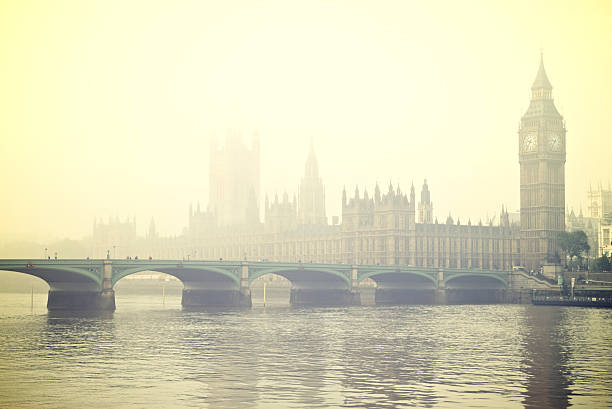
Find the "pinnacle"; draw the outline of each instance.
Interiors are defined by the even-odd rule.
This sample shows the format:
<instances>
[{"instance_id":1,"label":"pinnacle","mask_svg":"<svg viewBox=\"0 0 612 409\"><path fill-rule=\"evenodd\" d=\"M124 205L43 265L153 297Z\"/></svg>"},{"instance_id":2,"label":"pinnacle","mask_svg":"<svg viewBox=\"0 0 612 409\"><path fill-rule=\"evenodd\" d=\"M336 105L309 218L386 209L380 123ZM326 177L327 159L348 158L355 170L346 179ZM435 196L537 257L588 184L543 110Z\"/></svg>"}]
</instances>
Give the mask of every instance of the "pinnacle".
<instances>
[{"instance_id":1,"label":"pinnacle","mask_svg":"<svg viewBox=\"0 0 612 409\"><path fill-rule=\"evenodd\" d=\"M552 90L552 86L548 78L544 67L543 58L543 54L541 54L541 59L539 68L537 73L536 78L531 88L532 90L541 89L545 89Z\"/></svg>"}]
</instances>

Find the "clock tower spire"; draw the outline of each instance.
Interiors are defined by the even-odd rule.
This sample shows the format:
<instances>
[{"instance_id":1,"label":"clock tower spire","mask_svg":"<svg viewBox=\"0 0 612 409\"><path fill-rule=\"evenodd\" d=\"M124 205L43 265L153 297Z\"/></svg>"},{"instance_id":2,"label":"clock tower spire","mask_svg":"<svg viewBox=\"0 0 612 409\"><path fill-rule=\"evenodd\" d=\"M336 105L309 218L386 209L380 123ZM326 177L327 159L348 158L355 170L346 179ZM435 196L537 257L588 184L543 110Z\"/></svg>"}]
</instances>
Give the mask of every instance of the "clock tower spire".
<instances>
[{"instance_id":1,"label":"clock tower spire","mask_svg":"<svg viewBox=\"0 0 612 409\"><path fill-rule=\"evenodd\" d=\"M543 56L541 56L540 65L534 82L531 88L531 102L526 112L522 117L518 133L520 174L520 193L521 237L520 244L521 264L528 269L536 270L544 264L559 262L559 253L557 243L557 233L565 230L565 175L564 168L566 157L566 131L563 118L556 109L552 96L552 86L548 78L544 67Z\"/></svg>"}]
</instances>

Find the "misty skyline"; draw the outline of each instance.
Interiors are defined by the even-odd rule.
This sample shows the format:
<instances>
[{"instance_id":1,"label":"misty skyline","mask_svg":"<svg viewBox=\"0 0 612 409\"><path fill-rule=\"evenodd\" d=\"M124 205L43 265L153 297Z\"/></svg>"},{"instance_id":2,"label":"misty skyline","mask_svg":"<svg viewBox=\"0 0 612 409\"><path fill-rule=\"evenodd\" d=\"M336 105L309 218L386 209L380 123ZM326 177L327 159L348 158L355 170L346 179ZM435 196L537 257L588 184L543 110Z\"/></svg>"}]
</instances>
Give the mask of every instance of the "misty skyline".
<instances>
[{"instance_id":1,"label":"misty skyline","mask_svg":"<svg viewBox=\"0 0 612 409\"><path fill-rule=\"evenodd\" d=\"M612 144L608 96L612 94L610 78L612 9L605 1L561 5L557 2L494 4L473 1L468 5L391 2L376 5L365 2L311 2L301 5L279 2L245 3L241 2L176 4L61 2L31 6L18 3L0 5L1 45L7 73L0 80L6 92L0 100L5 119L0 122L0 166L5 194L0 206L1 240L82 237L90 234L94 218L136 217L140 235L154 216L160 235L178 235L187 223L189 203L208 205L208 160L211 137L223 140L227 129L239 129L247 146L253 132L258 131L261 143L260 210L265 196L296 194L312 140L325 187L327 218L340 214L342 188L373 191L374 186L399 185L405 191L428 180L436 217L476 221L498 213L502 204L514 212L519 206L518 124L529 103L529 94L543 47L545 67L553 87L553 98L567 126L566 207L586 210L587 187L612 179L609 157Z\"/></svg>"}]
</instances>

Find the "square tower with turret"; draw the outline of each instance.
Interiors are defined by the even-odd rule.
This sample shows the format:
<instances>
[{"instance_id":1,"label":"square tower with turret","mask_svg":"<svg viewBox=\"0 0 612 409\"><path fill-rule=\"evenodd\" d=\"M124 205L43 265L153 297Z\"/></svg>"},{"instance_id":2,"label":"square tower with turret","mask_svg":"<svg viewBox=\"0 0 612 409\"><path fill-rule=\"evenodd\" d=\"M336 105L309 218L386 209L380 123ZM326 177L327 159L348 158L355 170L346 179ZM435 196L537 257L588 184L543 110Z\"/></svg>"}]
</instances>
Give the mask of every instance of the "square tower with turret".
<instances>
[{"instance_id":1,"label":"square tower with turret","mask_svg":"<svg viewBox=\"0 0 612 409\"><path fill-rule=\"evenodd\" d=\"M253 137L252 145L250 149L245 145L240 134L236 131L229 131L226 137L224 148L218 148L215 141L211 142L210 160L209 211L214 213L218 226L225 226L259 223L260 163L260 155L259 138L257 134Z\"/></svg>"}]
</instances>

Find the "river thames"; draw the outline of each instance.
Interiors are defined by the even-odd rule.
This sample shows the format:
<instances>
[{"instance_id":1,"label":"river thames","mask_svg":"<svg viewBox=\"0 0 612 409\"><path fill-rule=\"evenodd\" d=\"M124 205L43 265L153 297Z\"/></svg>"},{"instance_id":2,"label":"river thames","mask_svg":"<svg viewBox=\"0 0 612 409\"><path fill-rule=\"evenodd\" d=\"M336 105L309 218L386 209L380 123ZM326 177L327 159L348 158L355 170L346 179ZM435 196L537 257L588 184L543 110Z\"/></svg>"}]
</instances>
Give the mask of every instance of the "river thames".
<instances>
[{"instance_id":1,"label":"river thames","mask_svg":"<svg viewBox=\"0 0 612 409\"><path fill-rule=\"evenodd\" d=\"M0 407L15 408L139 407L158 408L394 408L411 407L462 408L546 408L600 408L612 406L612 310L521 305L483 305L316 308L292 308L256 305L252 310L182 311L179 292L168 292L164 302L159 294L133 294L117 291L117 310L113 313L87 315L46 313L46 294L34 294L34 307L30 306L30 294L0 294Z\"/></svg>"}]
</instances>

